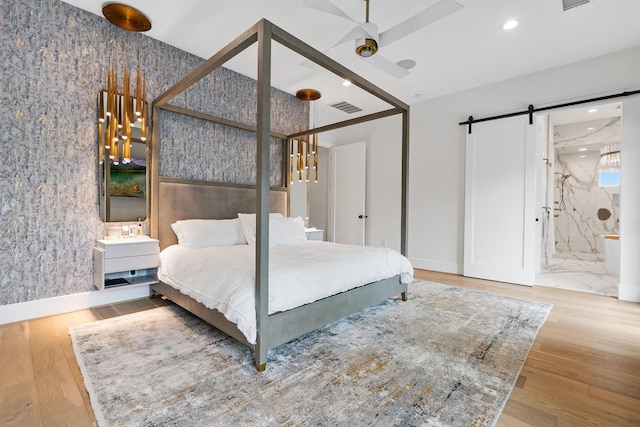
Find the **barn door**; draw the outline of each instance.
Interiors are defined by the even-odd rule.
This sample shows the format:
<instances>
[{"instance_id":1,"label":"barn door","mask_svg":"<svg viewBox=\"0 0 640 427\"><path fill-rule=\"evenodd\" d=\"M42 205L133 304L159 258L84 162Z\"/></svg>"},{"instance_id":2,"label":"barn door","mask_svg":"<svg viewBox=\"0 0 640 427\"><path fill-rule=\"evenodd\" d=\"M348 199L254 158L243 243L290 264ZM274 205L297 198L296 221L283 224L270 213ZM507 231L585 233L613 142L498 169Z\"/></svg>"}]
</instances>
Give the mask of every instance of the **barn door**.
<instances>
[{"instance_id":1,"label":"barn door","mask_svg":"<svg viewBox=\"0 0 640 427\"><path fill-rule=\"evenodd\" d=\"M534 281L535 241L535 125L529 125L529 116L516 117L473 124L471 134L467 133L466 151L464 255L464 275L466 276L532 286Z\"/></svg>"}]
</instances>

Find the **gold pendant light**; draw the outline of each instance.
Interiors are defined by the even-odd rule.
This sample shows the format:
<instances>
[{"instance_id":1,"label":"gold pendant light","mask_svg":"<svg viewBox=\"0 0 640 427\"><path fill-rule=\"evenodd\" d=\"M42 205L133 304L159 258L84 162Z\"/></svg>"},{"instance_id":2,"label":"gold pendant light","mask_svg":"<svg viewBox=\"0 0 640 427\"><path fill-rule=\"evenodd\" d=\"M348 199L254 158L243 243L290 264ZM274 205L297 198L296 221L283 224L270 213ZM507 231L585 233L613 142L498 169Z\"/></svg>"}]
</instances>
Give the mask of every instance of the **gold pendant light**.
<instances>
[{"instance_id":1,"label":"gold pendant light","mask_svg":"<svg viewBox=\"0 0 640 427\"><path fill-rule=\"evenodd\" d=\"M106 19L113 24L128 31L140 32L144 32L151 29L151 21L144 13L128 5L117 3L108 3L103 6L102 11Z\"/></svg>"},{"instance_id":2,"label":"gold pendant light","mask_svg":"<svg viewBox=\"0 0 640 427\"><path fill-rule=\"evenodd\" d=\"M318 183L318 161L317 138L317 134L313 133L296 139L297 143L297 150L295 171L297 172L299 182L303 181L303 175L307 183L310 181L311 170L314 169L314 181ZM305 101L315 101L321 97L320 92L314 89L302 89L296 92L296 98ZM290 169L289 173L290 182L293 183L294 177L294 140L291 140L290 147ZM314 128L315 126L315 116L314 118Z\"/></svg>"},{"instance_id":3,"label":"gold pendant light","mask_svg":"<svg viewBox=\"0 0 640 427\"><path fill-rule=\"evenodd\" d=\"M144 142L147 136L146 99L146 79L137 68L136 87L136 93L134 97L131 93L131 86L130 75L127 69L124 70L123 85L123 93L119 92L117 75L113 64L108 70L107 90L99 93L99 153L103 162L103 155L108 155L111 163L115 165L131 163L132 128L139 124L140 130L140 140ZM108 21L124 30L139 32L151 30L151 22L145 14L131 6L120 3L104 3L102 10L103 14Z\"/></svg>"},{"instance_id":4,"label":"gold pendant light","mask_svg":"<svg viewBox=\"0 0 640 427\"><path fill-rule=\"evenodd\" d=\"M136 127L140 128L140 141L146 141L147 133L146 114L147 116L146 95L146 79L137 68L136 91L135 97L131 92L131 80L129 72L125 67L123 81L123 92L119 92L117 74L113 65L109 68L107 82L107 90L99 92L98 125L100 162L105 161L104 156L108 156L110 164L116 165L132 163L131 147L133 136L132 129Z\"/></svg>"}]
</instances>

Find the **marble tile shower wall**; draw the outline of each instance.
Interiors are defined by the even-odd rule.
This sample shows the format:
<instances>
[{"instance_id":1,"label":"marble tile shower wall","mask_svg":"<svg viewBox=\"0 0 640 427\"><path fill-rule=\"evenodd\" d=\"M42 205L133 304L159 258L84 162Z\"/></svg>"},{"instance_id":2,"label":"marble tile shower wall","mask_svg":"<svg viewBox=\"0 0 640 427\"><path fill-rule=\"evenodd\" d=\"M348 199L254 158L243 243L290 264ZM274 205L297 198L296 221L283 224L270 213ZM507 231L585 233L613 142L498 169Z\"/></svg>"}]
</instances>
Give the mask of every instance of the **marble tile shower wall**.
<instances>
[{"instance_id":1,"label":"marble tile shower wall","mask_svg":"<svg viewBox=\"0 0 640 427\"><path fill-rule=\"evenodd\" d=\"M556 150L555 173L555 192L554 196L556 212L554 220L556 249L558 253L585 254L594 254L597 258L602 252L602 242L600 236L604 234L618 234L619 207L619 194L607 188L603 188L598 185L598 178L600 154L600 143L620 142L620 118L608 119L581 123L577 126L573 125L554 126ZM588 151L578 152L564 152L566 147L585 147ZM592 131L585 131L590 127L596 128Z\"/></svg>"},{"instance_id":2,"label":"marble tile shower wall","mask_svg":"<svg viewBox=\"0 0 640 427\"><path fill-rule=\"evenodd\" d=\"M57 0L1 0L0 5L0 223L0 305L16 303L92 290L92 249L95 239L103 236L105 224L99 220L97 185L96 93L105 87L107 68L113 62L121 75L125 66L135 70L139 65L147 77L148 101L152 100L204 60L143 35L118 29L102 18ZM255 155L251 135L228 128L200 123L195 126L184 119L173 125L163 123L161 173L168 176L247 183L255 182ZM208 105L207 112L238 121L255 122L255 81L226 69L220 69L177 101L188 106ZM290 133L304 129L308 124L308 105L288 94L274 89L272 93L272 126L277 132ZM283 148L279 141L272 143L272 184L282 183ZM209 90L204 97L196 91Z\"/></svg>"}]
</instances>

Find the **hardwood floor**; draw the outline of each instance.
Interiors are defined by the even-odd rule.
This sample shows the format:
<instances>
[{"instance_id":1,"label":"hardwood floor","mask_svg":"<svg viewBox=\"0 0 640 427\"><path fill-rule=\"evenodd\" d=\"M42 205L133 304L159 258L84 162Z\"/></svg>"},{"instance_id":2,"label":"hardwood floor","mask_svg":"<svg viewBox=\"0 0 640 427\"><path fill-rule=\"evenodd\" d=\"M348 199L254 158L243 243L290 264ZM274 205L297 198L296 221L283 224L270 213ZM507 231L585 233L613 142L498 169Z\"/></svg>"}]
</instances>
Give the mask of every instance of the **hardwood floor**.
<instances>
[{"instance_id":1,"label":"hardwood floor","mask_svg":"<svg viewBox=\"0 0 640 427\"><path fill-rule=\"evenodd\" d=\"M483 280L466 278L454 275L416 270L416 278L518 298L554 304L551 313L537 336L518 381L496 426L640 426L640 304L623 302L611 297L546 287L527 287Z\"/></svg>"},{"instance_id":2,"label":"hardwood floor","mask_svg":"<svg viewBox=\"0 0 640 427\"><path fill-rule=\"evenodd\" d=\"M69 326L90 322L157 307L168 303L159 298L140 300L109 306L38 319L30 321L0 326L0 426L34 427L38 426L83 427L97 425L76 359L68 333Z\"/></svg>"},{"instance_id":3,"label":"hardwood floor","mask_svg":"<svg viewBox=\"0 0 640 427\"><path fill-rule=\"evenodd\" d=\"M526 287L463 277L449 274L416 270L415 278L519 298L553 303L553 309L535 341L518 381L496 426L640 426L640 304L620 302L616 298L543 287ZM67 331L69 326L153 308L167 303L158 298L131 302L8 325L0 326L0 426L96 426L96 422Z\"/></svg>"}]
</instances>

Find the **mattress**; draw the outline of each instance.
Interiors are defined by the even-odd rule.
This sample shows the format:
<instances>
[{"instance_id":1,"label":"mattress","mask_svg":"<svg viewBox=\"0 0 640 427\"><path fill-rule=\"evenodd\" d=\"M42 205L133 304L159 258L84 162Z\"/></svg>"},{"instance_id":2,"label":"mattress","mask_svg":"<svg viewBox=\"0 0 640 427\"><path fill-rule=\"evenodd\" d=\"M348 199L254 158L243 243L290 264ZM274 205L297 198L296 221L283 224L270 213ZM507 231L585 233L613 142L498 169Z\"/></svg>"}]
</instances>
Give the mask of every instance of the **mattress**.
<instances>
[{"instance_id":1,"label":"mattress","mask_svg":"<svg viewBox=\"0 0 640 427\"><path fill-rule=\"evenodd\" d=\"M304 241L296 245L270 247L269 258L269 314L284 311L369 283L399 275L402 283L410 283L413 279L413 268L408 259L392 249L346 245L320 241ZM173 287L209 308L218 310L242 332L250 343L256 343L255 285L255 245L242 245L193 249L178 245L173 245L164 249L160 255L159 280Z\"/></svg>"}]
</instances>

